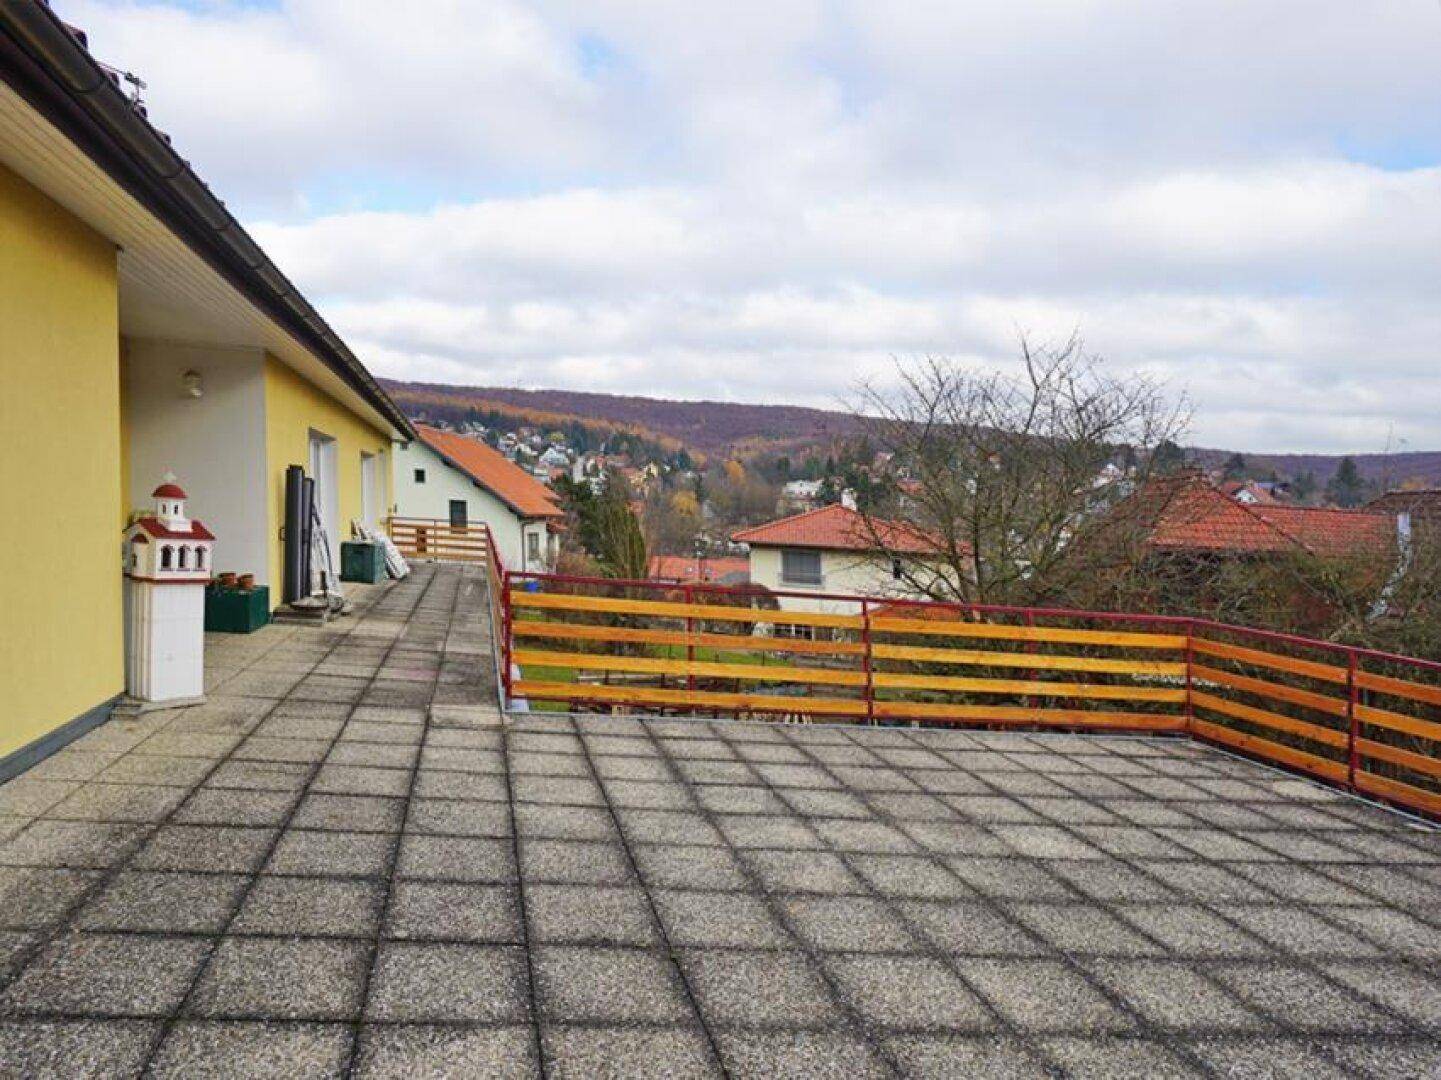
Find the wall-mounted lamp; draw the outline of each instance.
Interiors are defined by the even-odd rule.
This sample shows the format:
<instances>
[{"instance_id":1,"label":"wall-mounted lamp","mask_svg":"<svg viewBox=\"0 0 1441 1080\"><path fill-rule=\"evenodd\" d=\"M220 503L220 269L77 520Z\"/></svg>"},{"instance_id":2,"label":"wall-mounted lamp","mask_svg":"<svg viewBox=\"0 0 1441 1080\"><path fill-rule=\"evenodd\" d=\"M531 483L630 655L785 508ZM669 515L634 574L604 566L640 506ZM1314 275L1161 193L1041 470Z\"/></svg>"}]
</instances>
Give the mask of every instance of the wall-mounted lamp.
<instances>
[{"instance_id":1,"label":"wall-mounted lamp","mask_svg":"<svg viewBox=\"0 0 1441 1080\"><path fill-rule=\"evenodd\" d=\"M182 384L185 392L189 397L199 398L204 394L201 374L194 370L188 370L182 376Z\"/></svg>"}]
</instances>

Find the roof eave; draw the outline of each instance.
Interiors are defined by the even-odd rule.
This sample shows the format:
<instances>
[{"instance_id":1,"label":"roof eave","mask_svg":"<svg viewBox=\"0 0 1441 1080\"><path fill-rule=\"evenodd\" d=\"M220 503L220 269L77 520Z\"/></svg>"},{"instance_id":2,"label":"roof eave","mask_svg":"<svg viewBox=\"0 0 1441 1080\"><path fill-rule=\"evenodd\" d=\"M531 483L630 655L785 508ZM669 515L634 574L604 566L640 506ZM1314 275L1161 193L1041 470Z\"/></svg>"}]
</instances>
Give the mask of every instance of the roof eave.
<instances>
[{"instance_id":1,"label":"roof eave","mask_svg":"<svg viewBox=\"0 0 1441 1080\"><path fill-rule=\"evenodd\" d=\"M335 332L271 260L188 164L137 110L61 20L44 3L0 4L0 76L112 179L151 212L242 295L307 348L400 433L414 438L414 427Z\"/></svg>"}]
</instances>

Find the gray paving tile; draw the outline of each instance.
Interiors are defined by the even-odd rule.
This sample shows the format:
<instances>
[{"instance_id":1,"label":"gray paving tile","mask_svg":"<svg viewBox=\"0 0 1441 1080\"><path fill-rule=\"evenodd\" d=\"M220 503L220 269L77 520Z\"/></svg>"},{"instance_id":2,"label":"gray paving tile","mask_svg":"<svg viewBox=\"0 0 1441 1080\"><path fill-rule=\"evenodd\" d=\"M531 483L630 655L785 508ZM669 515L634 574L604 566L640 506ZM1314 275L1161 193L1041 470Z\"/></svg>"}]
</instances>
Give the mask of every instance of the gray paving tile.
<instances>
[{"instance_id":1,"label":"gray paving tile","mask_svg":"<svg viewBox=\"0 0 1441 1080\"><path fill-rule=\"evenodd\" d=\"M325 935L372 937L379 921L383 893L380 882L331 878L261 877L247 896L232 926L232 932L242 934Z\"/></svg>"},{"instance_id":2,"label":"gray paving tile","mask_svg":"<svg viewBox=\"0 0 1441 1080\"><path fill-rule=\"evenodd\" d=\"M352 1040L351 1029L339 1024L270 1024L258 1022L183 1021L167 1034L147 1075L172 1078L247 1076L268 1078L307 1077L338 1077L343 1075Z\"/></svg>"},{"instance_id":3,"label":"gray paving tile","mask_svg":"<svg viewBox=\"0 0 1441 1080\"><path fill-rule=\"evenodd\" d=\"M633 844L631 851L641 876L648 888L653 890L661 888L716 890L740 890L747 887L747 880L736 857L726 848L670 845Z\"/></svg>"},{"instance_id":4,"label":"gray paving tile","mask_svg":"<svg viewBox=\"0 0 1441 1080\"><path fill-rule=\"evenodd\" d=\"M1211 975L1256 1008L1265 1011L1286 1026L1302 1030L1363 1033L1400 1030L1401 1024L1341 987L1304 968L1292 965L1219 963L1208 968Z\"/></svg>"},{"instance_id":5,"label":"gray paving tile","mask_svg":"<svg viewBox=\"0 0 1441 1080\"><path fill-rule=\"evenodd\" d=\"M1013 904L1005 905L1008 914L1058 951L1070 955L1153 956L1163 954L1164 949L1103 909L1087 904Z\"/></svg>"},{"instance_id":6,"label":"gray paving tile","mask_svg":"<svg viewBox=\"0 0 1441 1080\"><path fill-rule=\"evenodd\" d=\"M875 900L862 897L813 897L791 896L778 901L786 919L804 941L817 951L922 951L923 945L906 927L901 918L887 906Z\"/></svg>"},{"instance_id":7,"label":"gray paving tile","mask_svg":"<svg viewBox=\"0 0 1441 1080\"><path fill-rule=\"evenodd\" d=\"M940 961L926 957L828 955L821 961L847 1001L863 1021L883 1028L910 1029L940 1029L950 1033L994 1031L998 1025L987 1006Z\"/></svg>"},{"instance_id":8,"label":"gray paving tile","mask_svg":"<svg viewBox=\"0 0 1441 1080\"><path fill-rule=\"evenodd\" d=\"M893 897L936 899L958 899L974 895L971 890L944 867L930 858L898 855L854 854L849 856L850 865L879 893Z\"/></svg>"},{"instance_id":9,"label":"gray paving tile","mask_svg":"<svg viewBox=\"0 0 1441 1080\"><path fill-rule=\"evenodd\" d=\"M692 949L681 951L679 962L698 1000L702 1012L709 1026L770 1026L813 1029L838 1025L844 1016L825 982L805 954L798 951L743 951Z\"/></svg>"},{"instance_id":10,"label":"gray paving tile","mask_svg":"<svg viewBox=\"0 0 1441 1080\"><path fill-rule=\"evenodd\" d=\"M756 1078L782 1076L799 1080L867 1080L894 1075L864 1039L850 1033L829 1031L792 1031L726 1030L716 1036L725 1066L731 1076Z\"/></svg>"},{"instance_id":11,"label":"gray paving tile","mask_svg":"<svg viewBox=\"0 0 1441 1080\"><path fill-rule=\"evenodd\" d=\"M1084 962L1084 966L1119 998L1156 1027L1172 1031L1201 1030L1223 1032L1260 1032L1274 1027L1268 1019L1216 984L1198 970L1182 962L1150 960L1097 960Z\"/></svg>"},{"instance_id":12,"label":"gray paving tile","mask_svg":"<svg viewBox=\"0 0 1441 1080\"><path fill-rule=\"evenodd\" d=\"M518 897L515 888L508 886L426 881L396 881L392 887L386 927L387 936L399 939L420 939L506 943L519 943L523 940Z\"/></svg>"},{"instance_id":13,"label":"gray paving tile","mask_svg":"<svg viewBox=\"0 0 1441 1080\"><path fill-rule=\"evenodd\" d=\"M524 951L516 947L472 944L433 944L384 942L377 956L366 1009L367 1019L434 1023L446 1021L500 1022L525 1020L529 1012Z\"/></svg>"},{"instance_id":14,"label":"gray paving tile","mask_svg":"<svg viewBox=\"0 0 1441 1080\"><path fill-rule=\"evenodd\" d=\"M59 820L129 823L154 823L165 817L186 798L187 788L138 784L104 784L96 782L87 784L48 810L47 816Z\"/></svg>"},{"instance_id":15,"label":"gray paving tile","mask_svg":"<svg viewBox=\"0 0 1441 1080\"><path fill-rule=\"evenodd\" d=\"M1081 976L1062 963L1049 960L1008 960L959 957L954 961L961 975L973 986L1007 1019L1025 1032L1105 1033L1126 1031L1135 1028L1134 1018L1114 1006Z\"/></svg>"},{"instance_id":16,"label":"gray paving tile","mask_svg":"<svg viewBox=\"0 0 1441 1080\"><path fill-rule=\"evenodd\" d=\"M233 937L221 940L191 998L188 1009L197 1016L261 1019L353 1020L359 1018L364 981L370 962L370 945L364 942L315 939L281 939Z\"/></svg>"},{"instance_id":17,"label":"gray paving tile","mask_svg":"<svg viewBox=\"0 0 1441 1080\"><path fill-rule=\"evenodd\" d=\"M0 926L13 930L43 930L57 925L83 893L95 883L99 876L98 872L66 870L41 867L0 867Z\"/></svg>"},{"instance_id":18,"label":"gray paving tile","mask_svg":"<svg viewBox=\"0 0 1441 1080\"><path fill-rule=\"evenodd\" d=\"M125 859L145 834L140 826L102 823L38 820L0 846L0 865L65 867L81 869L106 869Z\"/></svg>"},{"instance_id":19,"label":"gray paving tile","mask_svg":"<svg viewBox=\"0 0 1441 1080\"><path fill-rule=\"evenodd\" d=\"M1119 1080L1123 1078L1144 1076L1153 1080L1184 1080L1205 1075L1158 1041L1141 1038L1112 1037L1108 1038L1053 1038L1042 1041L1040 1048L1067 1076L1085 1080Z\"/></svg>"},{"instance_id":20,"label":"gray paving tile","mask_svg":"<svg viewBox=\"0 0 1441 1080\"><path fill-rule=\"evenodd\" d=\"M412 1024L390 1025L363 1026L360 1036L354 1075L372 1080L443 1080L458 1076L482 1076L499 1080L516 1080L540 1076L531 1028L521 1025L471 1027Z\"/></svg>"},{"instance_id":21,"label":"gray paving tile","mask_svg":"<svg viewBox=\"0 0 1441 1080\"><path fill-rule=\"evenodd\" d=\"M256 827L280 825L286 818L300 797L297 792L256 791L204 788L195 791L191 796L176 812L172 820L178 824L249 826Z\"/></svg>"},{"instance_id":22,"label":"gray paving tile","mask_svg":"<svg viewBox=\"0 0 1441 1080\"><path fill-rule=\"evenodd\" d=\"M542 1032L547 1062L547 1075L559 1077L603 1077L620 1079L710 1077L722 1075L706 1038L699 1030L688 1027L671 1027L654 1030L612 1026L586 1027L567 1025L546 1025Z\"/></svg>"},{"instance_id":23,"label":"gray paving tile","mask_svg":"<svg viewBox=\"0 0 1441 1080\"><path fill-rule=\"evenodd\" d=\"M633 880L632 870L623 848L617 844L556 840L521 840L520 845L521 871L527 881L547 881L557 883L601 885L621 885Z\"/></svg>"},{"instance_id":24,"label":"gray paving tile","mask_svg":"<svg viewBox=\"0 0 1441 1080\"><path fill-rule=\"evenodd\" d=\"M211 945L204 939L101 934L73 934L61 938L45 948L0 995L0 1009L19 1013L32 1012L89 1017L120 1016L164 1016L178 1006Z\"/></svg>"},{"instance_id":25,"label":"gray paving tile","mask_svg":"<svg viewBox=\"0 0 1441 1080\"><path fill-rule=\"evenodd\" d=\"M406 801L400 798L309 793L302 799L291 821L293 828L347 830L361 832L400 832L405 815Z\"/></svg>"},{"instance_id":26,"label":"gray paving tile","mask_svg":"<svg viewBox=\"0 0 1441 1080\"><path fill-rule=\"evenodd\" d=\"M514 808L516 828L520 836L527 837L601 841L619 841L619 836L609 809L601 807L581 807L519 803Z\"/></svg>"},{"instance_id":27,"label":"gray paving tile","mask_svg":"<svg viewBox=\"0 0 1441 1080\"><path fill-rule=\"evenodd\" d=\"M1321 965L1326 974L1362 996L1377 1001L1426 1030L1441 1034L1441 982L1424 967L1419 968L1392 961L1327 961Z\"/></svg>"},{"instance_id":28,"label":"gray paving tile","mask_svg":"<svg viewBox=\"0 0 1441 1080\"><path fill-rule=\"evenodd\" d=\"M248 880L244 875L179 873L159 871L125 871L120 874L95 898L86 903L75 916L76 925L82 929L96 931L158 931L178 933L217 933L225 927Z\"/></svg>"},{"instance_id":29,"label":"gray paving tile","mask_svg":"<svg viewBox=\"0 0 1441 1080\"><path fill-rule=\"evenodd\" d=\"M403 878L442 879L461 881L502 883L515 881L516 876L510 840L479 837L460 837L408 834L402 838L395 874Z\"/></svg>"},{"instance_id":30,"label":"gray paving tile","mask_svg":"<svg viewBox=\"0 0 1441 1080\"><path fill-rule=\"evenodd\" d=\"M640 887L570 886L531 883L526 887L525 900L530 941L541 943L580 943L649 946L659 944L660 939L646 894Z\"/></svg>"},{"instance_id":31,"label":"gray paving tile","mask_svg":"<svg viewBox=\"0 0 1441 1080\"><path fill-rule=\"evenodd\" d=\"M744 893L726 892L697 892L663 889L653 889L651 895L669 941L675 946L783 947L790 944L789 936L761 899Z\"/></svg>"},{"instance_id":32,"label":"gray paving tile","mask_svg":"<svg viewBox=\"0 0 1441 1080\"><path fill-rule=\"evenodd\" d=\"M504 803L490 803L468 800L434 799L415 799L410 802L406 828L408 832L464 836L503 838L512 834L511 807Z\"/></svg>"},{"instance_id":33,"label":"gray paving tile","mask_svg":"<svg viewBox=\"0 0 1441 1080\"><path fill-rule=\"evenodd\" d=\"M291 828L280 836L273 853L263 870L270 874L325 876L382 876L387 872L397 840L395 834L331 831L316 831Z\"/></svg>"},{"instance_id":34,"label":"gray paving tile","mask_svg":"<svg viewBox=\"0 0 1441 1080\"><path fill-rule=\"evenodd\" d=\"M542 1016L549 1022L596 1021L618 1023L638 1022L689 1023L695 1018L674 968L664 955L648 951L602 947L539 946L532 949L537 982L537 997Z\"/></svg>"},{"instance_id":35,"label":"gray paving tile","mask_svg":"<svg viewBox=\"0 0 1441 1080\"><path fill-rule=\"evenodd\" d=\"M884 1039L884 1045L900 1064L904 1075L921 1078L984 1077L1000 1080L1017 1080L1047 1075L1046 1070L1028 1051L1024 1045L1009 1037L992 1035L967 1036L955 1035L895 1035Z\"/></svg>"},{"instance_id":36,"label":"gray paving tile","mask_svg":"<svg viewBox=\"0 0 1441 1080\"><path fill-rule=\"evenodd\" d=\"M1338 1080L1349 1075L1308 1040L1292 1038L1235 1038L1213 1037L1186 1042L1185 1047L1218 1075L1232 1077L1253 1077L1280 1080L1284 1078L1305 1077L1309 1080Z\"/></svg>"},{"instance_id":37,"label":"gray paving tile","mask_svg":"<svg viewBox=\"0 0 1441 1080\"><path fill-rule=\"evenodd\" d=\"M42 1020L0 1021L0 1059L7 1075L17 1077L60 1077L93 1079L139 1075L159 1023L126 1021L80 1020Z\"/></svg>"}]
</instances>

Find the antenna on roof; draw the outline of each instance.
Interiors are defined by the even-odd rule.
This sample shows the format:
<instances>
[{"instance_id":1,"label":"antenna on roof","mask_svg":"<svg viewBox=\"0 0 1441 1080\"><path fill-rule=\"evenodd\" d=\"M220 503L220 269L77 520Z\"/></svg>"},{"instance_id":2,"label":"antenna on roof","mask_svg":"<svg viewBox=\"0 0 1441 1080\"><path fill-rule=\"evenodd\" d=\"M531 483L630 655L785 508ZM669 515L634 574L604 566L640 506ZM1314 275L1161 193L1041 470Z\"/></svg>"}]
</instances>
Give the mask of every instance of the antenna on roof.
<instances>
[{"instance_id":1,"label":"antenna on roof","mask_svg":"<svg viewBox=\"0 0 1441 1080\"><path fill-rule=\"evenodd\" d=\"M123 80L131 86L130 101L135 107L144 109L143 94L148 85L137 75L129 71L121 73Z\"/></svg>"}]
</instances>

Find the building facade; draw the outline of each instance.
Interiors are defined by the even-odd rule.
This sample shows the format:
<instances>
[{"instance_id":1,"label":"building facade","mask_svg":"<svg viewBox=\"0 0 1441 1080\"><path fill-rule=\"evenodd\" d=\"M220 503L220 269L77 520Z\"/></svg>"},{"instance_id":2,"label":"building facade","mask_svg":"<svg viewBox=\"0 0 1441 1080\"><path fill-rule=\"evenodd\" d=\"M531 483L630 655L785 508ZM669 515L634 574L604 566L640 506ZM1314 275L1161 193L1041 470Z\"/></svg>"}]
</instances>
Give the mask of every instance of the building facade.
<instances>
[{"instance_id":1,"label":"building facade","mask_svg":"<svg viewBox=\"0 0 1441 1080\"><path fill-rule=\"evenodd\" d=\"M387 502L391 440L413 431L368 372L86 49L84 39L43 4L0 5L0 418L15 453L0 454L0 496L9 507L36 507L59 522L48 557L53 573L0 575L0 781L106 718L125 685L120 533L166 472L184 475L191 511L215 531L214 569L252 573L278 603L282 561L283 479L286 466L298 463L314 476L332 545L346 537L350 521Z\"/></svg>"},{"instance_id":2,"label":"building facade","mask_svg":"<svg viewBox=\"0 0 1441 1080\"><path fill-rule=\"evenodd\" d=\"M417 424L418 438L394 448L394 516L436 522L458 527L486 524L490 530L505 569L543 573L553 568L558 546L557 527L564 516L549 489L488 445L459 434Z\"/></svg>"}]
</instances>

